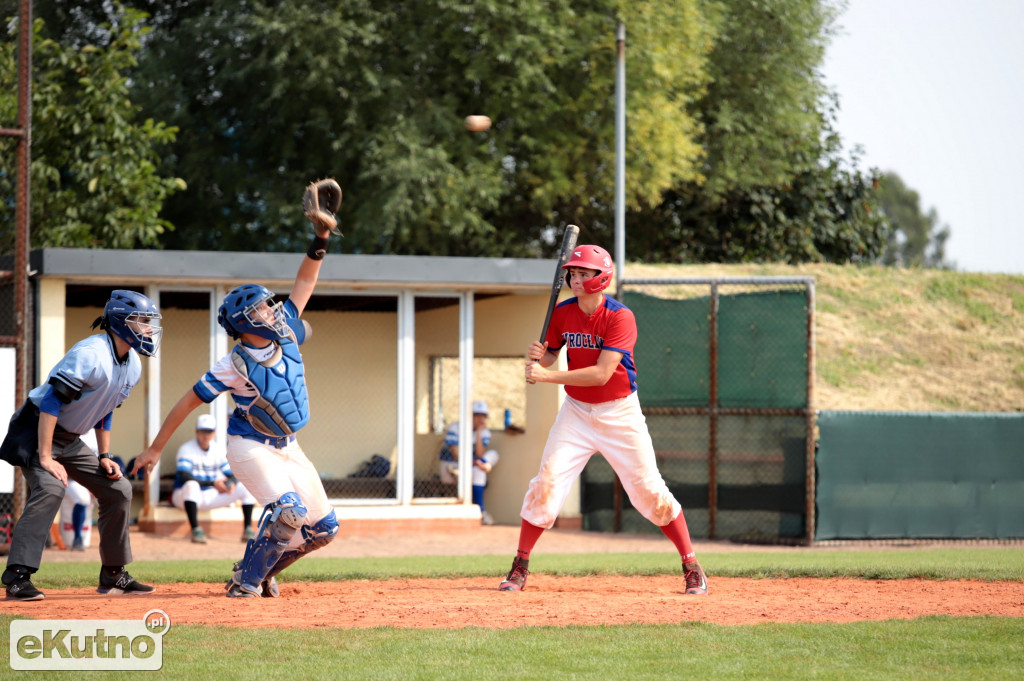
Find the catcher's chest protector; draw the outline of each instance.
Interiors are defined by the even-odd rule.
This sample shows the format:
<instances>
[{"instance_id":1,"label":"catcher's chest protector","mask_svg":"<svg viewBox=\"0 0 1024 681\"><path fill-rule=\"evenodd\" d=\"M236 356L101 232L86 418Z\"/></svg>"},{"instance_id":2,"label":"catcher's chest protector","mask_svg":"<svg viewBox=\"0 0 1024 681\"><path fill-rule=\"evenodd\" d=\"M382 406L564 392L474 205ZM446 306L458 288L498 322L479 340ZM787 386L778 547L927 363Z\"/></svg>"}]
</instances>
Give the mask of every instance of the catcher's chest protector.
<instances>
[{"instance_id":1,"label":"catcher's chest protector","mask_svg":"<svg viewBox=\"0 0 1024 681\"><path fill-rule=\"evenodd\" d=\"M245 409L247 420L258 432L273 437L291 436L309 421L308 399L302 360L296 343L289 341L275 344L278 348L266 361L258 362L239 345L232 350L232 361L235 367L256 391L257 395Z\"/></svg>"}]
</instances>

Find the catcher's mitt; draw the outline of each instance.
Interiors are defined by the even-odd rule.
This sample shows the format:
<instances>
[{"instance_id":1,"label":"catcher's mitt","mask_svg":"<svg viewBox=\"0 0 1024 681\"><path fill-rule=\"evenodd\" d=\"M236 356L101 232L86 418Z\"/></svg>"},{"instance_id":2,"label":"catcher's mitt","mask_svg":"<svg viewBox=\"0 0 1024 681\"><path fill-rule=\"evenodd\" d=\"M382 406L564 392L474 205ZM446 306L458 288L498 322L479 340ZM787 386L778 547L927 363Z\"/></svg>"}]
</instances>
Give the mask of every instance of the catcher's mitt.
<instances>
[{"instance_id":1,"label":"catcher's mitt","mask_svg":"<svg viewBox=\"0 0 1024 681\"><path fill-rule=\"evenodd\" d=\"M342 202L342 191L338 183L331 177L313 182L306 188L302 202L305 216L317 227L317 231L328 230L338 235L342 234L338 227L335 214Z\"/></svg>"}]
</instances>

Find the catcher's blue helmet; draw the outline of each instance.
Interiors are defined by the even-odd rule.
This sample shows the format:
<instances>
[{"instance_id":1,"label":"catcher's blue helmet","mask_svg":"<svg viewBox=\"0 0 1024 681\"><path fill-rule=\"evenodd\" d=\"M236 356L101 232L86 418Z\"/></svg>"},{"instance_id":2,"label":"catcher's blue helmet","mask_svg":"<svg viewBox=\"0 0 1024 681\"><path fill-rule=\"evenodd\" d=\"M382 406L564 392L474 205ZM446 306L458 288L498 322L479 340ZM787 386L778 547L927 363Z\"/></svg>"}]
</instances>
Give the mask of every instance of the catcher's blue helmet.
<instances>
[{"instance_id":1,"label":"catcher's blue helmet","mask_svg":"<svg viewBox=\"0 0 1024 681\"><path fill-rule=\"evenodd\" d=\"M114 290L105 306L102 320L111 332L126 342L139 353L146 356L154 356L158 351L162 335L162 329L158 322L162 317L154 303L145 295L129 290Z\"/></svg>"},{"instance_id":2,"label":"catcher's blue helmet","mask_svg":"<svg viewBox=\"0 0 1024 681\"><path fill-rule=\"evenodd\" d=\"M281 303L271 303L274 293L265 287L257 284L245 284L234 289L228 293L219 309L218 322L232 338L238 339L243 333L253 334L270 340L293 338L301 344L306 336L305 326L300 320L288 317L281 311ZM265 301L269 306L269 313L261 314L255 310Z\"/></svg>"}]
</instances>

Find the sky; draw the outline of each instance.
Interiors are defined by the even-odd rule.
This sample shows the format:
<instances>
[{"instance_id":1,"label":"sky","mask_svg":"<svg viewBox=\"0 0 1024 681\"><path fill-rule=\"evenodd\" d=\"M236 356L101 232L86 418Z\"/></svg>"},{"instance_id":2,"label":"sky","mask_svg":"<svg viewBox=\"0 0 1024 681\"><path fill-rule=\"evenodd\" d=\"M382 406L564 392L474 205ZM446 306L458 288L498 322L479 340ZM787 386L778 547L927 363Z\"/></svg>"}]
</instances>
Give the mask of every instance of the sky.
<instances>
[{"instance_id":1,"label":"sky","mask_svg":"<svg viewBox=\"0 0 1024 681\"><path fill-rule=\"evenodd\" d=\"M863 148L858 168L895 172L920 195L922 213L934 208L941 225L948 225L952 234L946 244L946 257L959 271L1024 274L1024 31L1024 0L850 0L838 19L839 33L832 41L823 66L824 82L840 96L837 126L845 149Z\"/></svg>"}]
</instances>

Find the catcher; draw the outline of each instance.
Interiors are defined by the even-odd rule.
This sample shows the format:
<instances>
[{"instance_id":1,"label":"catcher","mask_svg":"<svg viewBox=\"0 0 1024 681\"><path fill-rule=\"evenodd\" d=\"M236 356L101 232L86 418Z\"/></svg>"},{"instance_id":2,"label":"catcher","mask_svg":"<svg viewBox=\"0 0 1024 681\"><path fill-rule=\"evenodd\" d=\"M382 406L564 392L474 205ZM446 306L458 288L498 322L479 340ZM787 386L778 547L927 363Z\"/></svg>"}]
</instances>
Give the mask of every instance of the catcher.
<instances>
[{"instance_id":1,"label":"catcher","mask_svg":"<svg viewBox=\"0 0 1024 681\"><path fill-rule=\"evenodd\" d=\"M310 337L311 329L300 317L313 292L332 231L339 234L335 214L342 201L341 188L332 178L313 182L303 196L304 213L312 223L316 234L300 266L291 292L285 303L273 302L273 293L259 284L245 284L230 291L219 308L218 322L238 344L209 370L170 410L152 444L138 456L132 474L144 467L149 472L158 461L170 437L194 409L229 391L236 405L228 424L227 458L235 476L264 508L258 527L226 587L228 597L277 597L279 593L275 576L306 553L327 545L336 535L339 525L318 473L296 441L296 433L310 420L303 360L298 348Z\"/></svg>"}]
</instances>

